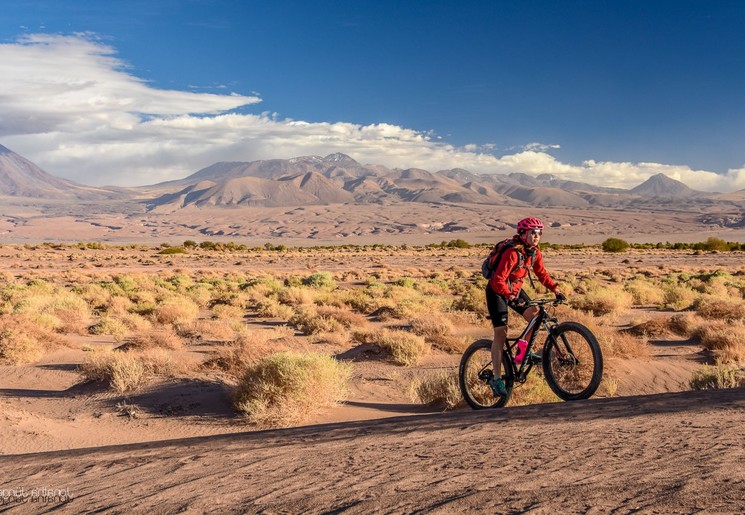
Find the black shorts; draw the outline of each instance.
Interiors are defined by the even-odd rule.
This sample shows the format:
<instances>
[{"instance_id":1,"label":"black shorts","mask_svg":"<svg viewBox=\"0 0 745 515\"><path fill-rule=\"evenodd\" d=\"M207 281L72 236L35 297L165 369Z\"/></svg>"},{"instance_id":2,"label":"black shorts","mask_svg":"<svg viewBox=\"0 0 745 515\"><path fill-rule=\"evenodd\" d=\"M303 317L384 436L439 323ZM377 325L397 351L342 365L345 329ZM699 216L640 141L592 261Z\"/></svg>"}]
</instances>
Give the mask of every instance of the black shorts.
<instances>
[{"instance_id":1,"label":"black shorts","mask_svg":"<svg viewBox=\"0 0 745 515\"><path fill-rule=\"evenodd\" d=\"M509 300L505 297L496 294L487 282L486 289L486 301L489 314L493 327L500 327L507 326L508 320L508 307L512 309L521 315L526 311L527 306L516 306L514 302ZM531 298L522 289L517 297L528 303Z\"/></svg>"}]
</instances>

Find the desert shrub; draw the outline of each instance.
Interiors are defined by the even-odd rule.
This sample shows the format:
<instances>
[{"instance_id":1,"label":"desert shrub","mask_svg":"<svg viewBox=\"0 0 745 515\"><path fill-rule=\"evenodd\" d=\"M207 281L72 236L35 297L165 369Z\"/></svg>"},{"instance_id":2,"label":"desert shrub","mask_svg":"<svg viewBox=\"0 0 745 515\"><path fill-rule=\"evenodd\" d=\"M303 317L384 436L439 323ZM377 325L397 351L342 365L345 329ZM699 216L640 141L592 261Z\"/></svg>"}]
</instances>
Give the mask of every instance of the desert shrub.
<instances>
[{"instance_id":1,"label":"desert shrub","mask_svg":"<svg viewBox=\"0 0 745 515\"><path fill-rule=\"evenodd\" d=\"M451 410L459 407L464 404L463 398L458 383L458 374L457 370L452 370L428 374L422 377L415 378L410 386L410 396L412 401L439 408L445 410Z\"/></svg>"},{"instance_id":2,"label":"desert shrub","mask_svg":"<svg viewBox=\"0 0 745 515\"><path fill-rule=\"evenodd\" d=\"M266 427L286 427L298 424L312 416L322 409L332 406L344 399L348 391L347 384L351 376L351 365L340 362L329 356L315 353L294 353L286 352L266 357L246 369L237 387L234 404L238 411L245 414L249 422Z\"/></svg>"},{"instance_id":3,"label":"desert shrub","mask_svg":"<svg viewBox=\"0 0 745 515\"><path fill-rule=\"evenodd\" d=\"M697 300L694 307L700 316L708 319L735 320L745 320L745 302L741 299L727 297L723 298L711 296L703 296Z\"/></svg>"},{"instance_id":4,"label":"desert shrub","mask_svg":"<svg viewBox=\"0 0 745 515\"><path fill-rule=\"evenodd\" d=\"M383 330L357 331L353 332L352 340L361 343L375 345L389 353L394 363L406 366L411 366L416 364L420 358L429 353L430 347L422 337L405 331L397 330L381 329Z\"/></svg>"},{"instance_id":5,"label":"desert shrub","mask_svg":"<svg viewBox=\"0 0 745 515\"><path fill-rule=\"evenodd\" d=\"M170 297L154 307L152 314L155 320L162 324L186 324L191 322L198 316L199 308L192 300L186 297Z\"/></svg>"},{"instance_id":6,"label":"desert shrub","mask_svg":"<svg viewBox=\"0 0 745 515\"><path fill-rule=\"evenodd\" d=\"M617 287L608 287L603 289L589 292L587 294L570 297L569 301L569 305L574 308L591 312L596 316L611 315L617 315L627 310L632 305L633 299L631 294Z\"/></svg>"},{"instance_id":7,"label":"desert shrub","mask_svg":"<svg viewBox=\"0 0 745 515\"><path fill-rule=\"evenodd\" d=\"M607 325L603 320L598 318L587 312L573 310L562 308L559 314L560 320L569 320L577 322L587 327L595 336L601 348L604 358L615 357L627 358L640 357L644 357L650 354L649 346L646 342L628 333L616 330L616 329Z\"/></svg>"},{"instance_id":8,"label":"desert shrub","mask_svg":"<svg viewBox=\"0 0 745 515\"><path fill-rule=\"evenodd\" d=\"M300 307L290 319L289 323L294 326L300 331L308 335L321 333L339 331L343 329L342 324L332 317L325 315L320 315L315 308L309 307Z\"/></svg>"},{"instance_id":9,"label":"desert shrub","mask_svg":"<svg viewBox=\"0 0 745 515\"><path fill-rule=\"evenodd\" d=\"M667 308L673 309L678 311L690 308L694 303L698 296L698 294L685 285L671 284L663 287L664 297L663 305Z\"/></svg>"},{"instance_id":10,"label":"desert shrub","mask_svg":"<svg viewBox=\"0 0 745 515\"><path fill-rule=\"evenodd\" d=\"M126 348L144 349L161 348L175 350L183 348L183 340L173 330L167 329L161 329L157 330L139 331L126 340Z\"/></svg>"},{"instance_id":11,"label":"desert shrub","mask_svg":"<svg viewBox=\"0 0 745 515\"><path fill-rule=\"evenodd\" d=\"M136 390L143 386L147 381L147 371L145 365L136 355L119 351L94 351L89 354L78 369L87 381L107 381L110 387L120 393Z\"/></svg>"},{"instance_id":12,"label":"desert shrub","mask_svg":"<svg viewBox=\"0 0 745 515\"><path fill-rule=\"evenodd\" d=\"M267 298L256 303L255 308L259 317L264 318L278 318L287 320L294 315L294 310L289 306L280 304L276 299Z\"/></svg>"},{"instance_id":13,"label":"desert shrub","mask_svg":"<svg viewBox=\"0 0 745 515\"><path fill-rule=\"evenodd\" d=\"M159 251L158 254L163 255L185 254L189 253L183 248L181 247L166 247Z\"/></svg>"},{"instance_id":14,"label":"desert shrub","mask_svg":"<svg viewBox=\"0 0 745 515\"><path fill-rule=\"evenodd\" d=\"M696 390L718 389L727 388L735 388L741 385L742 381L738 376L738 368L725 365L726 364L718 363L714 366L704 365L698 370L694 372L689 383L691 389Z\"/></svg>"},{"instance_id":15,"label":"desert shrub","mask_svg":"<svg viewBox=\"0 0 745 515\"><path fill-rule=\"evenodd\" d=\"M334 289L337 285L332 276L329 272L316 272L302 280L302 284L315 288L323 288Z\"/></svg>"},{"instance_id":16,"label":"desert shrub","mask_svg":"<svg viewBox=\"0 0 745 515\"><path fill-rule=\"evenodd\" d=\"M116 318L104 316L97 323L89 328L90 334L99 335L109 335L114 336L115 340L120 341L129 333L129 329L124 322Z\"/></svg>"},{"instance_id":17,"label":"desert shrub","mask_svg":"<svg viewBox=\"0 0 745 515\"><path fill-rule=\"evenodd\" d=\"M720 360L725 363L741 361L745 359L745 322L741 321L731 322L719 320L710 320L703 323L695 330L694 335L699 338L702 345L709 350L718 351L721 355Z\"/></svg>"},{"instance_id":18,"label":"desert shrub","mask_svg":"<svg viewBox=\"0 0 745 515\"><path fill-rule=\"evenodd\" d=\"M624 288L632 297L633 305L639 306L648 305L661 305L664 301L664 293L660 285L643 280L638 279L627 282Z\"/></svg>"},{"instance_id":19,"label":"desert shrub","mask_svg":"<svg viewBox=\"0 0 745 515\"><path fill-rule=\"evenodd\" d=\"M682 314L677 314L670 318L669 325L670 330L677 335L690 338L701 324L703 321L691 313L680 313Z\"/></svg>"},{"instance_id":20,"label":"desert shrub","mask_svg":"<svg viewBox=\"0 0 745 515\"><path fill-rule=\"evenodd\" d=\"M316 308L316 311L319 316L330 318L338 322L342 326L347 329L354 328L363 328L369 325L367 318L357 313L345 309L323 306Z\"/></svg>"},{"instance_id":21,"label":"desert shrub","mask_svg":"<svg viewBox=\"0 0 745 515\"><path fill-rule=\"evenodd\" d=\"M91 312L88 304L82 297L63 289L59 288L54 290L49 294L28 296L16 304L14 309L16 313L26 314L31 319L39 318L48 327L53 327L57 332L68 333L85 334L91 318Z\"/></svg>"},{"instance_id":22,"label":"desert shrub","mask_svg":"<svg viewBox=\"0 0 745 515\"><path fill-rule=\"evenodd\" d=\"M312 304L317 297L318 292L307 288L294 286L290 286L279 291L278 295L278 299L280 303L291 306L296 306Z\"/></svg>"},{"instance_id":23,"label":"desert shrub","mask_svg":"<svg viewBox=\"0 0 745 515\"><path fill-rule=\"evenodd\" d=\"M239 320L243 319L245 312L242 307L235 306L227 304L218 304L213 306L211 310L214 317L219 320Z\"/></svg>"},{"instance_id":24,"label":"desert shrub","mask_svg":"<svg viewBox=\"0 0 745 515\"><path fill-rule=\"evenodd\" d=\"M196 320L191 323L178 326L177 333L183 337L208 341L228 341L233 340L236 336L236 329L230 320Z\"/></svg>"},{"instance_id":25,"label":"desert shrub","mask_svg":"<svg viewBox=\"0 0 745 515\"><path fill-rule=\"evenodd\" d=\"M244 331L233 341L228 346L219 348L216 356L204 363L204 368L218 369L238 379L243 375L248 367L252 366L262 359L277 353L289 351L291 347L296 350L303 347L301 343L295 341L291 334L286 334L280 328L273 331L264 331L260 332L250 331Z\"/></svg>"},{"instance_id":26,"label":"desert shrub","mask_svg":"<svg viewBox=\"0 0 745 515\"><path fill-rule=\"evenodd\" d=\"M462 292L461 296L455 300L452 306L453 310L458 310L469 311L481 314L486 313L486 304L484 288L475 285L469 284L466 290Z\"/></svg>"},{"instance_id":27,"label":"desert shrub","mask_svg":"<svg viewBox=\"0 0 745 515\"><path fill-rule=\"evenodd\" d=\"M551 389L540 374L530 374L527 379L526 382L520 385L516 385L511 396L510 404L516 406L557 402L560 400Z\"/></svg>"},{"instance_id":28,"label":"desert shrub","mask_svg":"<svg viewBox=\"0 0 745 515\"><path fill-rule=\"evenodd\" d=\"M454 330L453 324L448 319L437 313L429 313L431 314L421 315L409 321L413 333L424 337L426 340L433 337L447 336L452 334Z\"/></svg>"},{"instance_id":29,"label":"desert shrub","mask_svg":"<svg viewBox=\"0 0 745 515\"><path fill-rule=\"evenodd\" d=\"M614 253L626 251L629 247L629 243L621 239L617 238L607 238L602 244L602 248L604 252Z\"/></svg>"},{"instance_id":30,"label":"desert shrub","mask_svg":"<svg viewBox=\"0 0 745 515\"><path fill-rule=\"evenodd\" d=\"M416 284L416 282L413 278L409 277L403 277L396 280L394 284L401 287L408 288L414 288Z\"/></svg>"},{"instance_id":31,"label":"desert shrub","mask_svg":"<svg viewBox=\"0 0 745 515\"><path fill-rule=\"evenodd\" d=\"M0 318L0 364L7 365L17 365L35 362L41 358L46 351L55 347L65 345L64 341L58 336L40 327L32 321L24 317L3 314Z\"/></svg>"},{"instance_id":32,"label":"desert shrub","mask_svg":"<svg viewBox=\"0 0 745 515\"><path fill-rule=\"evenodd\" d=\"M177 359L173 354L161 349L148 349L143 351L125 352L118 350L101 350L90 352L84 361L79 367L78 371L87 381L107 382L111 388L120 393L135 391L146 385L153 376L173 377L187 372L196 368L196 363L190 359L184 360L181 356Z\"/></svg>"}]
</instances>

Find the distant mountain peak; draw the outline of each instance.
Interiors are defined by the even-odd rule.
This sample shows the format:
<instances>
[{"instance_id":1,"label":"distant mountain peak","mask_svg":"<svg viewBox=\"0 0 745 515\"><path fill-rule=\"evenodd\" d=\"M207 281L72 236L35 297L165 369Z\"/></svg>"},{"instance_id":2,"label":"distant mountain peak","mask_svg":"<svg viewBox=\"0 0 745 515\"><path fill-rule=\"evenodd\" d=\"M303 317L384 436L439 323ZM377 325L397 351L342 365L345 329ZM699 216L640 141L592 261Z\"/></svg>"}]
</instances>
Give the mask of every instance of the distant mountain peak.
<instances>
[{"instance_id":1,"label":"distant mountain peak","mask_svg":"<svg viewBox=\"0 0 745 515\"><path fill-rule=\"evenodd\" d=\"M112 192L97 188L80 185L72 181L60 178L49 174L30 161L0 144L0 195L15 197L50 199L69 199L90 200L114 197Z\"/></svg>"},{"instance_id":2,"label":"distant mountain peak","mask_svg":"<svg viewBox=\"0 0 745 515\"><path fill-rule=\"evenodd\" d=\"M353 164L357 164L357 161L345 154L337 152L332 154L327 155L323 160L329 162L342 163Z\"/></svg>"},{"instance_id":3,"label":"distant mountain peak","mask_svg":"<svg viewBox=\"0 0 745 515\"><path fill-rule=\"evenodd\" d=\"M696 195L700 193L690 188L680 181L673 179L663 173L659 173L650 177L644 182L629 191L634 194L651 197L688 197Z\"/></svg>"}]
</instances>

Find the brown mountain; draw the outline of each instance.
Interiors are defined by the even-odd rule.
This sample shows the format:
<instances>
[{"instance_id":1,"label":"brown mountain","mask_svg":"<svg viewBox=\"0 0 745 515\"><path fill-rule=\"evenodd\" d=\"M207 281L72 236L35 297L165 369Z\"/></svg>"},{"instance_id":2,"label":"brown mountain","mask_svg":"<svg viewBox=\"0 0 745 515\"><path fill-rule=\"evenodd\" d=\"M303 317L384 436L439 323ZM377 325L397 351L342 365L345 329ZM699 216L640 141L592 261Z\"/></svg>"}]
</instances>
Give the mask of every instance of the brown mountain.
<instances>
[{"instance_id":1,"label":"brown mountain","mask_svg":"<svg viewBox=\"0 0 745 515\"><path fill-rule=\"evenodd\" d=\"M74 182L56 177L47 173L33 163L0 144L0 195L6 196L55 200L97 200L109 198L120 197L122 193L81 185Z\"/></svg>"},{"instance_id":2,"label":"brown mountain","mask_svg":"<svg viewBox=\"0 0 745 515\"><path fill-rule=\"evenodd\" d=\"M704 194L690 188L683 183L674 179L670 178L663 173L659 173L651 177L641 184L630 190L629 193L646 197L667 197L682 198L691 197Z\"/></svg>"}]
</instances>

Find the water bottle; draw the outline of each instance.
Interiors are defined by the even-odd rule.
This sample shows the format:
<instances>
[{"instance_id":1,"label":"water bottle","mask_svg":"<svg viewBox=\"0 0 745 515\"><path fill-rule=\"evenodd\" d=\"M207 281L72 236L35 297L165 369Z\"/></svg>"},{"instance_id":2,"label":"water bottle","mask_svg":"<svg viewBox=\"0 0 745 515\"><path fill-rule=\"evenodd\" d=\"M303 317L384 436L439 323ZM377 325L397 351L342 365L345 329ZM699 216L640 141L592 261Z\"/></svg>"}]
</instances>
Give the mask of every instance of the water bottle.
<instances>
[{"instance_id":1,"label":"water bottle","mask_svg":"<svg viewBox=\"0 0 745 515\"><path fill-rule=\"evenodd\" d=\"M515 356L515 363L518 365L522 364L522 362L525 356L528 345L527 341L523 339L519 339L517 342L517 352Z\"/></svg>"}]
</instances>

